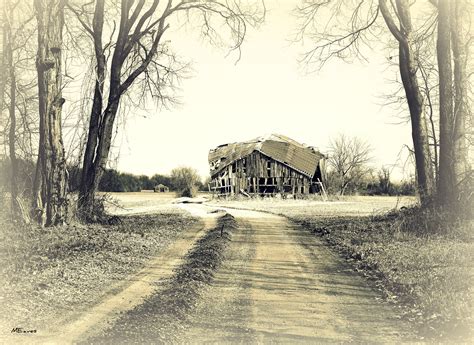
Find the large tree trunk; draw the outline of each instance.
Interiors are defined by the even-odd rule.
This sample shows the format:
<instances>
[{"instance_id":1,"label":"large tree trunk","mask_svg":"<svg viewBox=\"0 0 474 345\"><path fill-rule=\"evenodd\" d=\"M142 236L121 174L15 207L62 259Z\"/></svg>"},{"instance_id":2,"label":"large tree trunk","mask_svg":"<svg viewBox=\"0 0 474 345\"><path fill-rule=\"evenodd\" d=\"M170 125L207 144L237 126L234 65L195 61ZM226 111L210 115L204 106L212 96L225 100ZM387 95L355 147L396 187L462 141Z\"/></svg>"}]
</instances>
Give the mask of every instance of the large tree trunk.
<instances>
[{"instance_id":1,"label":"large tree trunk","mask_svg":"<svg viewBox=\"0 0 474 345\"><path fill-rule=\"evenodd\" d=\"M410 112L412 132L412 137L414 148L417 181L420 198L422 204L426 204L430 202L434 192L434 183L433 168L431 160L431 155L429 147L429 143L427 121L424 111L424 101L418 83L416 73L417 69L413 58L413 54L410 47L406 49L400 44L400 72Z\"/></svg>"},{"instance_id":2,"label":"large tree trunk","mask_svg":"<svg viewBox=\"0 0 474 345\"><path fill-rule=\"evenodd\" d=\"M87 146L94 150L94 155L88 165L88 169L83 169L82 174L82 182L79 198L79 204L81 216L88 220L94 220L94 212L95 193L98 188L100 180L106 168L111 145L114 121L118 110L120 98L119 96L110 103L108 105L104 112L103 118L98 132L98 136L87 142ZM92 147L93 142L97 144L96 146Z\"/></svg>"},{"instance_id":3,"label":"large tree trunk","mask_svg":"<svg viewBox=\"0 0 474 345\"><path fill-rule=\"evenodd\" d=\"M397 27L392 16L389 11L385 0L379 0L380 9L387 25L392 33L399 43L399 68L409 108L412 130L412 135L415 157L418 189L421 203L427 205L431 200L434 193L435 186L431 156L429 145L429 139L427 121L424 111L424 100L418 83L417 74L418 68L415 53L413 47L413 33L410 9L410 3L406 0L396 0L397 17L400 23L400 28Z\"/></svg>"},{"instance_id":4,"label":"large tree trunk","mask_svg":"<svg viewBox=\"0 0 474 345\"><path fill-rule=\"evenodd\" d=\"M35 0L35 7L38 26L38 43L37 62L39 107L40 123L40 142L37 173L35 180L34 202L34 209L37 221L42 225L48 226L65 223L67 216L67 174L64 147L62 139L61 116L62 106L64 102L61 89L62 85L61 57L62 41L62 33L64 22L64 0Z\"/></svg>"},{"instance_id":5,"label":"large tree trunk","mask_svg":"<svg viewBox=\"0 0 474 345\"><path fill-rule=\"evenodd\" d=\"M438 202L443 205L452 205L456 197L456 183L454 167L454 128L455 120L453 110L453 92L451 54L450 19L451 5L449 0L440 0L438 3L438 24L437 53L439 76L439 107L440 115L439 119L440 135L440 153L439 168L438 191Z\"/></svg>"},{"instance_id":6,"label":"large tree trunk","mask_svg":"<svg viewBox=\"0 0 474 345\"><path fill-rule=\"evenodd\" d=\"M104 21L104 0L97 0L93 20L93 36L96 61L96 74L97 78L95 83L94 96L89 123L88 137L84 156L78 202L79 215L86 219L92 216L95 199L94 191L97 189L99 176L96 177L96 172L94 168L94 163L102 117L103 99L104 86L106 75L106 59L103 49L102 36Z\"/></svg>"}]
</instances>

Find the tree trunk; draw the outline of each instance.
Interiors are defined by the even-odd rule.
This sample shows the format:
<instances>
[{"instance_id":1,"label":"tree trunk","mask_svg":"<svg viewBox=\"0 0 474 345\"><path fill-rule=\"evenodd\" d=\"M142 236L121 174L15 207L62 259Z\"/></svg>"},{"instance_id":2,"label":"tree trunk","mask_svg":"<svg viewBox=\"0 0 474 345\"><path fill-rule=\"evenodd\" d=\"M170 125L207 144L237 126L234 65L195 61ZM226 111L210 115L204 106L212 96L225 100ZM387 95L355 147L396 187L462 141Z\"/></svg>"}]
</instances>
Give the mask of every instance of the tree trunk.
<instances>
[{"instance_id":1,"label":"tree trunk","mask_svg":"<svg viewBox=\"0 0 474 345\"><path fill-rule=\"evenodd\" d=\"M437 198L439 203L444 206L453 204L456 197L456 182L454 168L454 124L455 122L453 110L453 85L452 81L453 77L451 60L450 15L450 1L446 0L440 0L438 3L438 24L437 53L439 76L439 107L440 115L439 119L440 135L440 156L439 167L438 194Z\"/></svg>"},{"instance_id":2,"label":"tree trunk","mask_svg":"<svg viewBox=\"0 0 474 345\"><path fill-rule=\"evenodd\" d=\"M16 156L16 101L17 89L15 65L13 60L14 40L10 23L9 16L12 16L14 8L9 2L6 2L2 12L4 27L3 25L2 45L3 49L1 65L0 98L0 109L3 109L4 105L5 89L9 81L10 88L9 92L10 98L8 107L9 119L8 143L11 168L10 186L11 208L12 219L22 221L28 224L29 218L24 214L22 205L19 197L17 177L18 177L18 164Z\"/></svg>"},{"instance_id":3,"label":"tree trunk","mask_svg":"<svg viewBox=\"0 0 474 345\"><path fill-rule=\"evenodd\" d=\"M0 65L0 109L4 109L5 89L7 81L7 49L3 48L2 51ZM3 9L2 17L3 17L4 24L2 28L2 47L6 47L8 38L7 37L7 20L6 5ZM0 115L1 117L1 110Z\"/></svg>"},{"instance_id":4,"label":"tree trunk","mask_svg":"<svg viewBox=\"0 0 474 345\"><path fill-rule=\"evenodd\" d=\"M432 162L430 153L427 121L424 111L424 100L418 83L417 74L418 68L416 62L416 58L413 47L413 33L410 9L410 3L406 0L396 0L397 17L400 22L400 28L398 28L387 6L386 0L379 0L379 5L381 12L388 27L393 35L399 41L399 69L409 108L412 130L412 136L415 156L418 190L421 202L424 206L431 201L435 187Z\"/></svg>"},{"instance_id":5,"label":"tree trunk","mask_svg":"<svg viewBox=\"0 0 474 345\"><path fill-rule=\"evenodd\" d=\"M92 138L92 140L87 142L87 146L93 149L94 155L88 165L88 169L83 169L82 174L82 183L79 198L80 202L79 204L81 216L87 220L94 220L94 214L93 214L95 198L95 193L98 188L100 180L105 170L111 146L112 136L114 122L119 106L120 97L118 97L111 102L104 111L103 119L96 138ZM93 142L97 143L96 147L92 147Z\"/></svg>"},{"instance_id":6,"label":"tree trunk","mask_svg":"<svg viewBox=\"0 0 474 345\"><path fill-rule=\"evenodd\" d=\"M16 135L15 137L16 129L16 116L15 112L16 100L16 77L10 54L10 98L9 113L10 117L9 140L9 149L11 168L11 190L10 188L11 195L11 199L12 217L15 219L21 219L21 211L18 198L18 187L17 183L18 169L18 165L16 157ZM9 47L11 50L11 46Z\"/></svg>"},{"instance_id":7,"label":"tree trunk","mask_svg":"<svg viewBox=\"0 0 474 345\"><path fill-rule=\"evenodd\" d=\"M429 144L427 123L425 115L423 111L424 107L423 100L417 81L416 70L413 59L409 50L407 51L402 47L400 47L400 71L410 112L412 132L412 138L414 146L414 150L416 166L418 190L422 204L427 204L432 198L434 191L434 179Z\"/></svg>"},{"instance_id":8,"label":"tree trunk","mask_svg":"<svg viewBox=\"0 0 474 345\"><path fill-rule=\"evenodd\" d=\"M64 0L35 0L35 7L38 26L38 48L36 65L38 76L38 89L40 124L40 145L39 149L37 175L35 179L35 191L34 208L37 220L41 225L48 226L65 223L67 216L67 174L64 147L62 139L61 116L62 106L64 102L61 89L62 85L61 57L62 41L62 33L64 22Z\"/></svg>"},{"instance_id":9,"label":"tree trunk","mask_svg":"<svg viewBox=\"0 0 474 345\"><path fill-rule=\"evenodd\" d=\"M467 89L468 91L468 79L467 66L469 58L469 51L468 46L470 31L468 24L469 14L470 13L465 0L458 0L451 4L451 29L452 49L454 64L454 89L455 93L454 102L454 116L453 151L454 163L453 161L456 196L455 194L456 202L462 198L463 187L469 183L467 173L469 171L467 138L466 127L466 120L469 115Z\"/></svg>"},{"instance_id":10,"label":"tree trunk","mask_svg":"<svg viewBox=\"0 0 474 345\"><path fill-rule=\"evenodd\" d=\"M104 21L104 0L97 0L95 8L92 29L96 62L96 74L97 78L95 83L94 96L89 123L88 137L85 150L78 202L79 215L83 218L87 219L91 217L93 213L95 198L95 193L101 176L96 176L95 162L96 151L99 139L99 134L102 123L103 98L104 86L106 75L106 61L103 49L102 37Z\"/></svg>"}]
</instances>

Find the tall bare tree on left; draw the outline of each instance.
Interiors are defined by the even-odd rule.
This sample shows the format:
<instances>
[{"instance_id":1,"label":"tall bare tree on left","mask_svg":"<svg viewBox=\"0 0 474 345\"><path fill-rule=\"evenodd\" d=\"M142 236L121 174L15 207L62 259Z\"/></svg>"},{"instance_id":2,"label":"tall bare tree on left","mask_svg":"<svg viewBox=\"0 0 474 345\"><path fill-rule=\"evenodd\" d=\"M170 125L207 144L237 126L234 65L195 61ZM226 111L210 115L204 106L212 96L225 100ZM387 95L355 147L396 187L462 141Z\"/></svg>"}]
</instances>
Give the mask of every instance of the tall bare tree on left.
<instances>
[{"instance_id":1,"label":"tall bare tree on left","mask_svg":"<svg viewBox=\"0 0 474 345\"><path fill-rule=\"evenodd\" d=\"M35 0L34 5L36 14L38 35L38 48L36 60L36 64L38 79L38 86L40 129L39 151L33 191L33 216L42 226L51 226L65 223L67 216L67 173L64 146L62 136L61 119L62 107L65 101L62 95L62 58L64 13L65 0Z\"/></svg>"}]
</instances>

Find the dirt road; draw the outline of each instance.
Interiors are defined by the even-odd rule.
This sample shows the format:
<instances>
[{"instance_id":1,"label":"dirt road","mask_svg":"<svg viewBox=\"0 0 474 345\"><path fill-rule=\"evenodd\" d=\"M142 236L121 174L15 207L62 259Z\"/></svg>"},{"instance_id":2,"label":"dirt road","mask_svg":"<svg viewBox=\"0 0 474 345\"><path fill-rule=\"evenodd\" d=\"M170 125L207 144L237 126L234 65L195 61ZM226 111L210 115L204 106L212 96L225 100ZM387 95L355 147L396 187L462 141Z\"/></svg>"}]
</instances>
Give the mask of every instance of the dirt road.
<instances>
[{"instance_id":1,"label":"dirt road","mask_svg":"<svg viewBox=\"0 0 474 345\"><path fill-rule=\"evenodd\" d=\"M283 217L251 211L227 210L238 219L239 229L234 234L227 260L216 275L215 282L202 298L198 307L189 320L190 324L182 342L209 342L213 343L230 342L272 343L357 342L396 342L410 339L409 326L398 319L396 310L382 302L380 295L368 286L367 281L349 268L345 262L331 252L312 235L293 226Z\"/></svg>"},{"instance_id":2,"label":"dirt road","mask_svg":"<svg viewBox=\"0 0 474 345\"><path fill-rule=\"evenodd\" d=\"M84 341L106 329L116 322L124 314L142 304L160 291L164 282L172 276L177 268L181 265L186 254L191 250L193 246L207 231L215 226L217 214L208 214L207 210L188 210L194 215L201 218L200 222L186 231L182 237L178 239L156 257L151 260L144 268L132 275L126 280L109 287L109 293L99 303L89 310L78 311L75 315L70 317L68 322L62 323L60 329L56 324L33 337L27 337L21 338L10 335L4 343L45 344L70 344Z\"/></svg>"},{"instance_id":3,"label":"dirt road","mask_svg":"<svg viewBox=\"0 0 474 345\"><path fill-rule=\"evenodd\" d=\"M134 340L133 331L141 342L158 342L157 339L168 339L178 343L267 343L396 342L413 340L409 326L398 318L396 309L384 303L380 295L370 287L366 280L353 271L344 261L331 252L316 238L307 232L290 224L284 217L251 211L229 209L227 211L236 217L239 227L233 232L231 244L226 253L226 258L215 274L212 284L201 292L196 304L187 315L180 316L179 321L183 327L175 327L173 337L167 338L157 332L163 331L150 316L150 308L156 308L155 313L161 313L157 304L145 308L148 314L132 312L122 316L119 328L115 327L96 338L95 342L118 340L122 335ZM203 205L185 205L187 209L196 214L204 214L210 209ZM148 334L141 334L145 329Z\"/></svg>"}]
</instances>

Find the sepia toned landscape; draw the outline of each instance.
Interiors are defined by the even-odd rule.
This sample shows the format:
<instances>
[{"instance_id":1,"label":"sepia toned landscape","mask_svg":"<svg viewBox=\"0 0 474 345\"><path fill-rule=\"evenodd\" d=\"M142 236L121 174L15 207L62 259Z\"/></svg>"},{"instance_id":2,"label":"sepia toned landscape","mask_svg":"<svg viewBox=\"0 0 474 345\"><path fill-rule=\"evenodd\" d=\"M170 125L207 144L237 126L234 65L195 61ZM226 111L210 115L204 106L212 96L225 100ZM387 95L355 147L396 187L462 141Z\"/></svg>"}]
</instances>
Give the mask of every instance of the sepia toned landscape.
<instances>
[{"instance_id":1,"label":"sepia toned landscape","mask_svg":"<svg viewBox=\"0 0 474 345\"><path fill-rule=\"evenodd\" d=\"M473 71L474 3L470 0L365 1L207 0L0 0L0 344L184 344L471 343L474 339L474 226L472 81Z\"/></svg>"}]
</instances>

